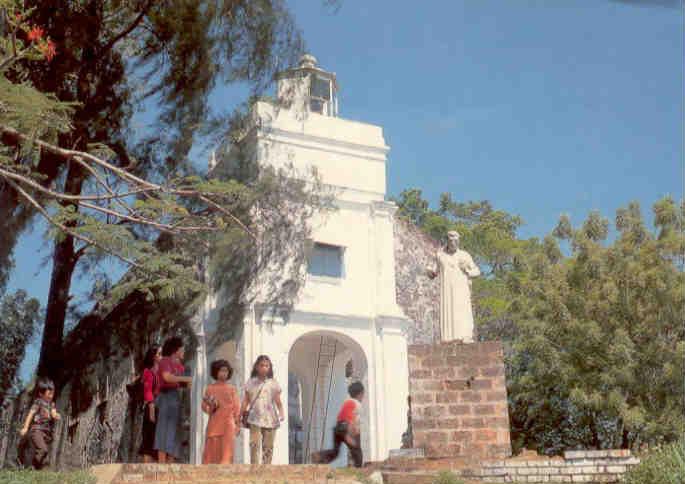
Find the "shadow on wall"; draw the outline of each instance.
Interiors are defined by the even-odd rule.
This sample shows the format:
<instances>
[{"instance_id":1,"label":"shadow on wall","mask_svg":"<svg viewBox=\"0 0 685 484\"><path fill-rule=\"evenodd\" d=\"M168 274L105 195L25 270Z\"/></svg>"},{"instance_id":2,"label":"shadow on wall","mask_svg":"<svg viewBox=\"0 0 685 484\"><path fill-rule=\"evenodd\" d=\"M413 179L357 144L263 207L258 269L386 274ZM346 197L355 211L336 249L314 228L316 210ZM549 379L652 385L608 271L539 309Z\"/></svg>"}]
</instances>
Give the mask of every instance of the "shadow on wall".
<instances>
[{"instance_id":1,"label":"shadow on wall","mask_svg":"<svg viewBox=\"0 0 685 484\"><path fill-rule=\"evenodd\" d=\"M428 344L439 341L440 335L439 310L440 287L438 278L430 280L426 274L427 268L434 265L436 252L439 248L439 244L422 232L410 222L395 215L394 224L394 238L396 285L396 296L398 304L412 322L408 335L408 344Z\"/></svg>"}]
</instances>

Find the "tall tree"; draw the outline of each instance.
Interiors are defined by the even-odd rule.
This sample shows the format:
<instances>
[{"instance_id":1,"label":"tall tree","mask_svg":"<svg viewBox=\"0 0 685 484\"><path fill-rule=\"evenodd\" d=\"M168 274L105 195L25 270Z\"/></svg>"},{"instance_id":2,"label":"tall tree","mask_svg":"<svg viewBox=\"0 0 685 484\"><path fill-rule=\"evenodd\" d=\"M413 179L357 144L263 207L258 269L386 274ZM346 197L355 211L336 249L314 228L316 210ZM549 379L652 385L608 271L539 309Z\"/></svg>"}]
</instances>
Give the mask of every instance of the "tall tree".
<instances>
[{"instance_id":1,"label":"tall tree","mask_svg":"<svg viewBox=\"0 0 685 484\"><path fill-rule=\"evenodd\" d=\"M141 188L139 179L158 187L159 196L150 200L149 193L137 196L147 199L147 206L128 207L146 213L146 220L154 220L154 211L166 211L166 226L178 223L165 206L168 185L177 190L188 189L220 197L219 205L230 203L230 209L248 211L258 189L240 197L240 186L199 186L187 154L199 135L221 138L227 127L212 116L207 97L218 82L248 84L255 94L271 82L274 73L292 64L303 47L300 36L282 0L246 0L242 1L132 0L27 0L28 15L21 21L50 39L57 52L50 64L37 64L30 59L21 59L5 76L16 87L25 79L40 93L51 93L68 112L61 112L68 124L50 131L53 138L32 153L33 157L14 157L43 188L33 186L36 198L50 195L44 189L57 189L59 231L55 234L51 278L38 373L58 377L65 321L69 304L72 279L78 264L89 256L100 258L106 237L96 238L98 226L113 220L127 228L131 221L95 208L86 209L83 198L112 189L107 177L114 177L118 192ZM17 236L39 209L6 177L0 205L0 214L10 228L3 236L0 258L8 260ZM154 103L158 113L155 131L143 137L129 128L134 108L145 101ZM1 137L9 149L25 149L34 131L21 131L3 122ZM171 205L185 209L193 216L210 207L208 201L174 201ZM119 241L140 239L152 247L148 232L137 227ZM16 10L19 1L3 0L4 11ZM16 40L31 42L24 29L19 29ZM90 231L87 240L76 236L83 230ZM83 154L95 154L97 162ZM113 176L120 169L127 175Z\"/></svg>"},{"instance_id":2,"label":"tall tree","mask_svg":"<svg viewBox=\"0 0 685 484\"><path fill-rule=\"evenodd\" d=\"M26 292L20 290L13 294L5 296L0 303L0 360L2 364L0 368L0 405L1 407L6 397L14 388L17 378L17 373L25 354L26 348L35 331L39 318L39 304L37 300L27 297Z\"/></svg>"},{"instance_id":3,"label":"tall tree","mask_svg":"<svg viewBox=\"0 0 685 484\"><path fill-rule=\"evenodd\" d=\"M682 378L685 349L685 330L682 324L682 309L685 302L685 276L682 267L685 239L682 228L685 220L685 206L665 197L654 205L656 234L646 228L637 202L617 211L615 225L619 235L613 243L606 244L610 223L597 213L592 213L580 227L574 229L567 218L562 218L553 234L570 244L571 256L554 261L541 253L528 262L529 270L514 293L517 304L516 322L519 332L511 367L512 382L514 435L521 446L532 446L552 453L573 445L591 448L633 447L678 439L685 422L685 391Z\"/></svg>"}]
</instances>

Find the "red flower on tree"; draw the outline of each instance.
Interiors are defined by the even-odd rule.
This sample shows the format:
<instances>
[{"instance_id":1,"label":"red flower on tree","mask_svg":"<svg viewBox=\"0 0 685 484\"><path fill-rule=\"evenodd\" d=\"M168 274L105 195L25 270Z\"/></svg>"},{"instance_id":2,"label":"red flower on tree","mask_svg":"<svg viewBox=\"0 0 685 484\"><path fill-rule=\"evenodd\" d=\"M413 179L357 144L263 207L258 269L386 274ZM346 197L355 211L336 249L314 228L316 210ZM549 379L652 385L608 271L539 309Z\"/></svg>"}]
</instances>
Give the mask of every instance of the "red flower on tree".
<instances>
[{"instance_id":1,"label":"red flower on tree","mask_svg":"<svg viewBox=\"0 0 685 484\"><path fill-rule=\"evenodd\" d=\"M27 39L31 42L33 42L39 40L43 37L45 31L41 28L36 26L31 29L28 33Z\"/></svg>"},{"instance_id":2,"label":"red flower on tree","mask_svg":"<svg viewBox=\"0 0 685 484\"><path fill-rule=\"evenodd\" d=\"M51 61L56 55L56 46L52 40L48 39L46 42L39 45L39 49L44 56L47 61Z\"/></svg>"}]
</instances>

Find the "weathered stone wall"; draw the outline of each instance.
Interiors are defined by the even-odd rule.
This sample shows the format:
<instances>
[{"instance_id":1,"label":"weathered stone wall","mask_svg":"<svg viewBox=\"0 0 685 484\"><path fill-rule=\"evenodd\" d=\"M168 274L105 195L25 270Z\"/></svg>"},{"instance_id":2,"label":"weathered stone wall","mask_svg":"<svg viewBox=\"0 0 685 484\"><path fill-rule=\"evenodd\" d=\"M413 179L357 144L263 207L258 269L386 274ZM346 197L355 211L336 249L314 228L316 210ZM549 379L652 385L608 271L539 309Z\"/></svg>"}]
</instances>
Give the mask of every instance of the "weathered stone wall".
<instances>
[{"instance_id":1,"label":"weathered stone wall","mask_svg":"<svg viewBox=\"0 0 685 484\"><path fill-rule=\"evenodd\" d=\"M131 448L135 443L132 438L140 428L141 420L134 406L130 406L126 386L131 379L131 360L125 361L115 357L110 357L90 366L78 380L73 380L62 386L56 404L63 419L54 426L54 435L55 439L51 448L51 463L58 468L82 467L94 463L107 463L132 457ZM31 398L24 392L19 399L3 407L2 424L3 438L0 447L0 467L15 467L18 463L17 449L19 444L18 432L26 416ZM86 392L92 392L88 403L79 400Z\"/></svg>"},{"instance_id":2,"label":"weathered stone wall","mask_svg":"<svg viewBox=\"0 0 685 484\"><path fill-rule=\"evenodd\" d=\"M505 458L511 455L507 398L502 345L497 342L471 343L467 344L456 341L429 345L413 345L409 347L410 386L413 446L424 448L427 457Z\"/></svg>"},{"instance_id":3,"label":"weathered stone wall","mask_svg":"<svg viewBox=\"0 0 685 484\"><path fill-rule=\"evenodd\" d=\"M507 482L525 482L532 483L565 482L600 483L619 482L621 477L631 467L640 463L639 459L632 456L630 450L615 450L566 451L563 457L528 460L512 459L500 461L483 462L478 475L486 482L502 483Z\"/></svg>"},{"instance_id":4,"label":"weathered stone wall","mask_svg":"<svg viewBox=\"0 0 685 484\"><path fill-rule=\"evenodd\" d=\"M104 317L90 315L84 318L66 340L62 382L57 382L58 397L55 403L63 419L55 425L51 457L52 466L59 468L85 467L94 464L117 462L136 462L141 433L142 419L141 409L129 396L126 387L132 381L136 367L140 364L146 350L158 336L164 317L162 313L183 314L179 307L160 308L150 304L142 295L133 295L125 300ZM0 417L1 429L6 436L0 442L0 465L13 468L17 461L18 430L28 410L29 396L22 394L21 401L5 406Z\"/></svg>"},{"instance_id":5,"label":"weathered stone wall","mask_svg":"<svg viewBox=\"0 0 685 484\"><path fill-rule=\"evenodd\" d=\"M427 278L427 270L435 265L435 255L439 247L437 243L418 229L415 225L399 217L395 217L394 224L394 241L396 284L396 296L398 304L413 323L409 329L408 339L411 344L423 344L438 341L440 336L439 317L439 303L440 291L439 280Z\"/></svg>"}]
</instances>

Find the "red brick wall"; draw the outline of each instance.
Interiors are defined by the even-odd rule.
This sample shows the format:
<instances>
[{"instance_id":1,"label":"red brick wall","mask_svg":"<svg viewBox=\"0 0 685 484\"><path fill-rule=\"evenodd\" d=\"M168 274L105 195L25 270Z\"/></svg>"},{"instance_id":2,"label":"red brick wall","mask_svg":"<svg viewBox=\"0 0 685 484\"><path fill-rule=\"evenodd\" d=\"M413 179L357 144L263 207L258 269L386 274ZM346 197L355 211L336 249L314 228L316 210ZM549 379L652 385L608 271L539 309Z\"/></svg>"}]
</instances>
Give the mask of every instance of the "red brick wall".
<instances>
[{"instance_id":1,"label":"red brick wall","mask_svg":"<svg viewBox=\"0 0 685 484\"><path fill-rule=\"evenodd\" d=\"M491 342L465 344L456 341L444 343L413 345L409 346L410 390L413 439L413 447L423 447L427 457L452 457L503 458L511 455L507 398L505 383L503 353L501 343Z\"/></svg>"}]
</instances>

